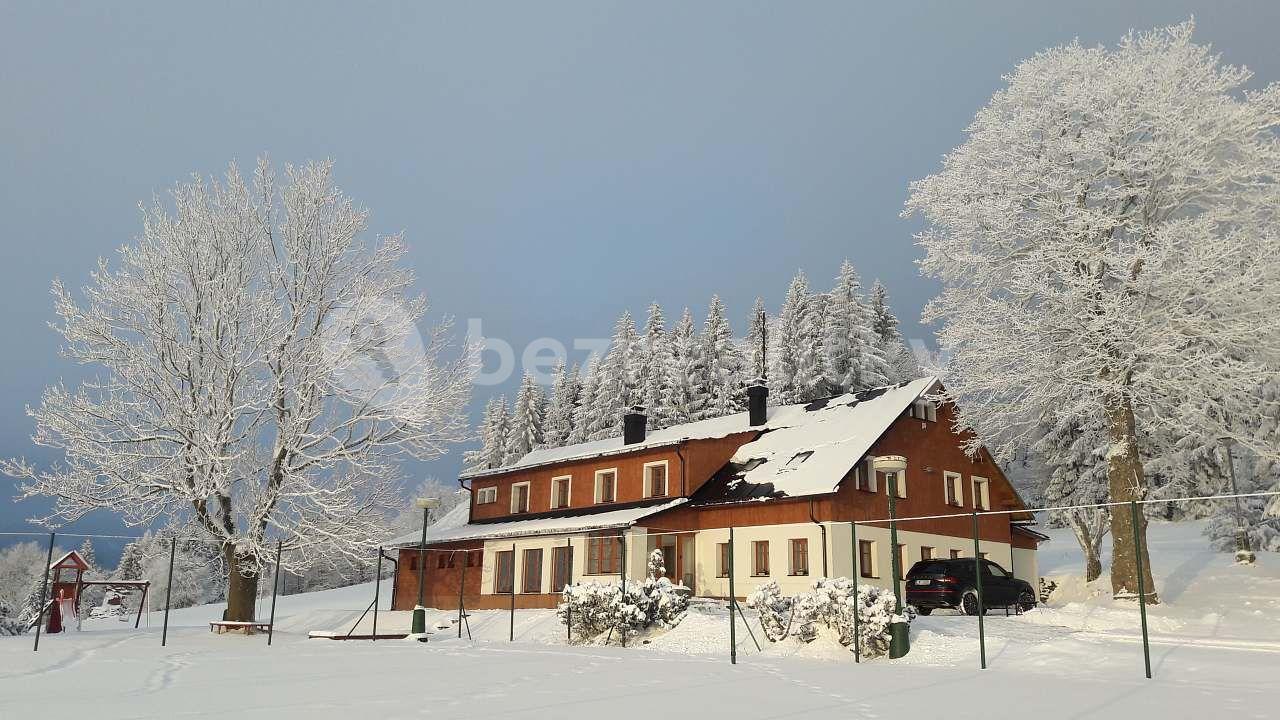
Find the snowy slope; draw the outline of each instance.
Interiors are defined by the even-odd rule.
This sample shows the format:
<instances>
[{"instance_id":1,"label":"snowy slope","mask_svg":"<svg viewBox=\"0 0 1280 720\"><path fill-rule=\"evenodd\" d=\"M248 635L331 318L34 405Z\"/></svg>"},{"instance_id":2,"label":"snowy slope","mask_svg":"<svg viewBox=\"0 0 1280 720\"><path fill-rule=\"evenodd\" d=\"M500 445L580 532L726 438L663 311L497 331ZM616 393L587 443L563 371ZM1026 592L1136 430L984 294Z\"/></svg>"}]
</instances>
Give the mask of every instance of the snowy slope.
<instances>
[{"instance_id":1,"label":"snowy slope","mask_svg":"<svg viewBox=\"0 0 1280 720\"><path fill-rule=\"evenodd\" d=\"M679 628L627 647L564 646L563 628L547 610L516 611L512 644L510 615L501 611L474 611L469 618L474 641L455 639L456 608L431 612L430 623L443 625L426 645L403 641L349 642L305 639L306 630L347 630L374 595L371 585L280 598L275 646L266 648L265 638L208 634L206 623L221 611L212 606L174 612L168 648L159 648L159 617L137 633L119 624L108 630L44 637L39 654L31 653L30 637L0 639L0 718L163 718L177 717L317 718L363 716L386 718L557 717L601 712L617 718L650 717L653 699L697 717L924 717L946 708L946 717L1275 717L1274 679L1280 668L1280 563L1265 555L1255 568L1237 568L1228 556L1207 552L1199 522L1151 527L1153 567L1165 603L1151 610L1153 681L1144 679L1135 607L1088 595L1082 584L1068 580L1081 563L1070 535L1057 530L1041 555L1045 574L1065 581L1062 600L1021 617L990 616L986 619L988 670L979 671L976 618L940 614L916 620L912 653L904 660L853 664L848 652L833 644L772 646L758 653L743 623L738 626L739 665L728 665L728 616L720 603L699 602ZM380 628L407 626L407 613L381 613Z\"/></svg>"}]
</instances>

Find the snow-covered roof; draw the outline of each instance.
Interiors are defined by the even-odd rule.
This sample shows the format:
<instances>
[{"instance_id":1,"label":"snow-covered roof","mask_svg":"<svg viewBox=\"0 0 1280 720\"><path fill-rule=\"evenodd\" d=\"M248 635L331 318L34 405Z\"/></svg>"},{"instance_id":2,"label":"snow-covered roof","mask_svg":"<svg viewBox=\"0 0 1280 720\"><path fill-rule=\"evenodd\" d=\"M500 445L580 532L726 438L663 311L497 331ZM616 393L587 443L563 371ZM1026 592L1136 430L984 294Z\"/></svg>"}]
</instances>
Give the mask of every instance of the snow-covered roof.
<instances>
[{"instance_id":1,"label":"snow-covered roof","mask_svg":"<svg viewBox=\"0 0 1280 720\"><path fill-rule=\"evenodd\" d=\"M515 463L498 468L467 471L460 474L463 479L485 477L564 462L580 460L679 444L687 440L716 439L742 432L791 428L834 420L838 423L849 421L883 426L869 441L874 441L913 400L936 382L936 378L926 377L909 383L839 396L823 402L833 408L851 406L868 393L879 393L886 398L873 408L861 408L853 418L839 412L833 415L812 412L814 403L768 407L766 424L751 427L748 413L744 412L650 431L644 441L625 445L622 436L559 447L532 450ZM883 408L901 402L896 412L887 416L887 421L871 416Z\"/></svg>"},{"instance_id":2,"label":"snow-covered roof","mask_svg":"<svg viewBox=\"0 0 1280 720\"><path fill-rule=\"evenodd\" d=\"M699 503L798 497L834 492L842 479L870 449L875 442L908 407L937 384L936 378L926 377L908 383L847 394L806 404L779 408L776 421L771 417L770 429L755 440L740 447L722 472L695 495L694 501Z\"/></svg>"},{"instance_id":3,"label":"snow-covered roof","mask_svg":"<svg viewBox=\"0 0 1280 720\"><path fill-rule=\"evenodd\" d=\"M427 544L473 540L580 532L633 526L639 519L676 507L688 501L684 497L665 502L592 513L574 513L555 516L546 516L498 522L467 523L467 506L460 506L463 523L446 526L446 521L457 512L458 507L427 529ZM420 540L420 534L409 534L392 542L396 546L416 546Z\"/></svg>"},{"instance_id":4,"label":"snow-covered roof","mask_svg":"<svg viewBox=\"0 0 1280 720\"><path fill-rule=\"evenodd\" d=\"M429 542L433 535L451 532L468 523L470 506L468 502L463 502L449 510L427 528L427 535ZM413 532L391 540L390 545L395 546L410 544L416 545L421 540L421 530Z\"/></svg>"}]
</instances>

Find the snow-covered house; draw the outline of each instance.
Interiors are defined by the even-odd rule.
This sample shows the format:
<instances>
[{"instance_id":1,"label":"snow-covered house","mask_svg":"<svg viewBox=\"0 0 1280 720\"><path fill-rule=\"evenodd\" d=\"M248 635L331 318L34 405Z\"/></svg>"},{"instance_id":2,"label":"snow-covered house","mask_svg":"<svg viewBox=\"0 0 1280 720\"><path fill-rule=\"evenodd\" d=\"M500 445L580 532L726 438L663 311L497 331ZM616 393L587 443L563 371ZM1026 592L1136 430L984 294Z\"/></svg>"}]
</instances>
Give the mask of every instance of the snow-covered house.
<instances>
[{"instance_id":1,"label":"snow-covered house","mask_svg":"<svg viewBox=\"0 0 1280 720\"><path fill-rule=\"evenodd\" d=\"M768 407L763 388L751 389L748 412L645 432L645 418L635 411L625 416L623 437L532 451L510 466L464 473L460 480L472 497L428 529L425 554L415 535L400 542L394 608L409 609L417 602L419 557L426 566L426 605L456 608L460 586L470 608L507 607L514 597L517 607L553 607L566 581L609 581L620 576L643 577L650 551L662 548L668 576L685 584L698 596L727 597L729 527L734 527L734 593L743 597L764 581L776 581L787 591L803 589L816 577L859 575L863 582L888 586L892 574L888 525L858 525L855 548L850 521L887 518L887 482L872 469L875 456L903 455L909 463L898 484L897 517L916 517L978 512L982 553L1036 585L1036 534L1031 513L981 513L1023 509L1025 505L985 450L972 457L963 448L965 438L952 431L950 405L936 405L928 398L939 382L933 377L797 405ZM899 522L899 550L904 568L929 557L973 557L972 516Z\"/></svg>"}]
</instances>

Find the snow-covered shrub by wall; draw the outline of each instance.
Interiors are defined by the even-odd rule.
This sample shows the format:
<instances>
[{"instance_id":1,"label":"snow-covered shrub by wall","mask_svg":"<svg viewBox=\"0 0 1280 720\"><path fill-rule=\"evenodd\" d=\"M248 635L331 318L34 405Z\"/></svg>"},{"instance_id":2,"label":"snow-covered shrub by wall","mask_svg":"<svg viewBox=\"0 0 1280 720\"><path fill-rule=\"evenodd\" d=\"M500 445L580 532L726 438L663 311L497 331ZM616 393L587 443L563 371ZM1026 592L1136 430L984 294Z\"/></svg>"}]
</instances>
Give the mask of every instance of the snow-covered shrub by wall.
<instances>
[{"instance_id":1,"label":"snow-covered shrub by wall","mask_svg":"<svg viewBox=\"0 0 1280 720\"><path fill-rule=\"evenodd\" d=\"M664 577L639 581L627 580L625 597L620 583L587 582L567 585L562 593L562 599L557 608L557 617L570 628L572 638L587 642L607 633L620 640L623 632L629 635L650 628L668 629L680 623L688 609L688 593Z\"/></svg>"},{"instance_id":2,"label":"snow-covered shrub by wall","mask_svg":"<svg viewBox=\"0 0 1280 720\"><path fill-rule=\"evenodd\" d=\"M26 631L28 623L21 622L14 614L12 610L6 605L0 605L0 637L7 636L14 636L24 634Z\"/></svg>"},{"instance_id":3,"label":"snow-covered shrub by wall","mask_svg":"<svg viewBox=\"0 0 1280 720\"><path fill-rule=\"evenodd\" d=\"M758 611L766 637L774 643L791 636L802 642L812 642L821 634L829 634L844 646L853 646L855 637L855 610L861 614L856 629L863 657L877 657L886 653L889 646L889 627L896 619L894 611L895 599L891 590L875 586L859 585L855 601L853 582L846 578L819 578L814 581L811 589L793 597L785 597L775 582L764 583L747 598L748 606ZM912 622L915 614L909 607L904 610L903 621Z\"/></svg>"}]
</instances>

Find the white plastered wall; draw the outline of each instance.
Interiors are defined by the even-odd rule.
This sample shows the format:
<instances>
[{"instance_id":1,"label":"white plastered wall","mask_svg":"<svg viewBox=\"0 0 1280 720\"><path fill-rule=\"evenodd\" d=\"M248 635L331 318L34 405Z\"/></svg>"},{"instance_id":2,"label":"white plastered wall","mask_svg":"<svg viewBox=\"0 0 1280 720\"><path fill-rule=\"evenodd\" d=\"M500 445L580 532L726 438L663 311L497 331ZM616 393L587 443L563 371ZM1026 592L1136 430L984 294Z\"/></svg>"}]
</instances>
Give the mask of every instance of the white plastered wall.
<instances>
[{"instance_id":1,"label":"white plastered wall","mask_svg":"<svg viewBox=\"0 0 1280 720\"><path fill-rule=\"evenodd\" d=\"M524 549L543 549L540 593L560 593L560 588L551 588L554 570L553 548L565 546L571 542L573 548L572 563L572 582L596 581L604 583L620 581L620 576L616 573L605 575L586 575L587 547L587 534L507 538L484 541L484 557L481 580L481 595L495 594L494 577L497 553L511 550L515 546L515 588L517 593L523 594L524 568ZM632 528L626 532L626 569L628 579L642 579L647 571L646 547L643 528ZM617 534L618 530L602 531Z\"/></svg>"}]
</instances>

